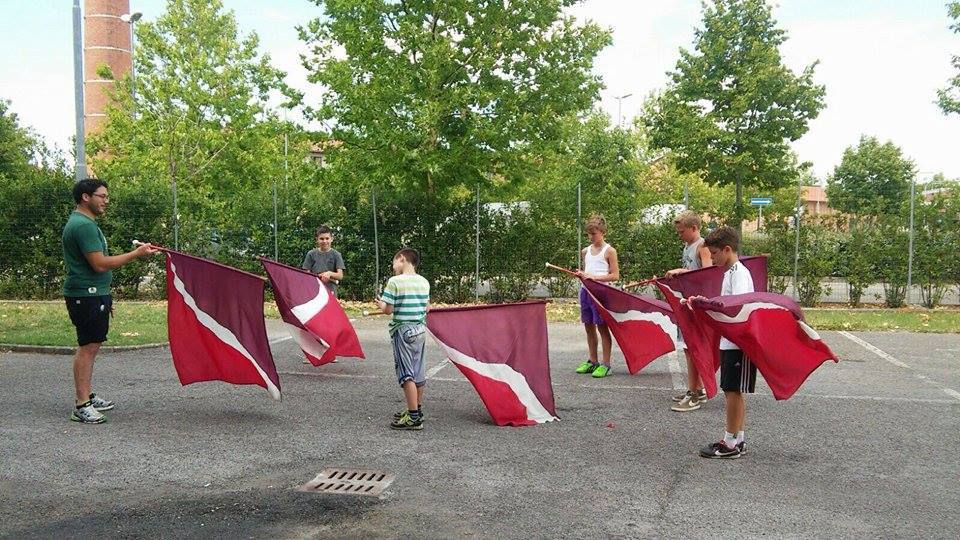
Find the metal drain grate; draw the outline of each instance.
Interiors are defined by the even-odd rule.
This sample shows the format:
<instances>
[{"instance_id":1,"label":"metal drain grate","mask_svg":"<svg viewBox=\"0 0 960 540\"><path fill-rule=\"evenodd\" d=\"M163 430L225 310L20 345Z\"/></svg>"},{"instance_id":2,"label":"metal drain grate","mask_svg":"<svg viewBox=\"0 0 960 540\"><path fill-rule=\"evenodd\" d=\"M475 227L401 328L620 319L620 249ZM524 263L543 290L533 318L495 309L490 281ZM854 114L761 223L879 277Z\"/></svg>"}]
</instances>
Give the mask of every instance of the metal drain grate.
<instances>
[{"instance_id":1,"label":"metal drain grate","mask_svg":"<svg viewBox=\"0 0 960 540\"><path fill-rule=\"evenodd\" d=\"M370 496L378 496L395 480L395 475L376 470L339 468L326 468L312 480L299 487L298 491L313 493L325 493Z\"/></svg>"}]
</instances>

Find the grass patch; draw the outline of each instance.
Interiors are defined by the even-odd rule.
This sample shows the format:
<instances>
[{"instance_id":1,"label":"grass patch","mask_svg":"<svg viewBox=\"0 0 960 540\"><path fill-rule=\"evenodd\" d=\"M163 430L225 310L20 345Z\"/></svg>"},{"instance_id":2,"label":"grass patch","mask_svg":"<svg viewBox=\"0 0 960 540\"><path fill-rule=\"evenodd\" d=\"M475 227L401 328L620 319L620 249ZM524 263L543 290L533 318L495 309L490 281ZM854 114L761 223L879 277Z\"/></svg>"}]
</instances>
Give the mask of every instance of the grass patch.
<instances>
[{"instance_id":1,"label":"grass patch","mask_svg":"<svg viewBox=\"0 0 960 540\"><path fill-rule=\"evenodd\" d=\"M825 308L804 310L808 323L817 330L882 331L900 331L930 333L960 333L960 310L952 309L925 310L919 309L874 309L862 310ZM0 306L0 343L37 345L76 346L75 332L62 301L38 302L1 301ZM115 316L112 320L107 346L124 346L166 342L167 338L166 325L166 303L162 301L143 302L119 300L114 304ZM549 302L547 306L547 317L549 322L579 322L579 305L574 302ZM347 313L352 318L359 317L364 309L375 309L370 302L342 302ZM266 302L264 308L267 317L280 318L274 303ZM387 321L388 316L377 316L372 319Z\"/></svg>"},{"instance_id":2,"label":"grass patch","mask_svg":"<svg viewBox=\"0 0 960 540\"><path fill-rule=\"evenodd\" d=\"M886 331L902 331L928 333L960 333L960 310L952 309L937 309L933 310L915 309L890 309L862 310L825 308L823 309L809 309L804 311L808 323L814 328L820 330Z\"/></svg>"},{"instance_id":3,"label":"grass patch","mask_svg":"<svg viewBox=\"0 0 960 540\"><path fill-rule=\"evenodd\" d=\"M6 301L0 303L0 342L12 344L66 346L76 346L76 336L75 329L70 321L64 302L26 302ZM114 317L110 323L110 331L105 346L125 346L167 342L166 321L166 302L129 302L119 301L114 304Z\"/></svg>"}]
</instances>

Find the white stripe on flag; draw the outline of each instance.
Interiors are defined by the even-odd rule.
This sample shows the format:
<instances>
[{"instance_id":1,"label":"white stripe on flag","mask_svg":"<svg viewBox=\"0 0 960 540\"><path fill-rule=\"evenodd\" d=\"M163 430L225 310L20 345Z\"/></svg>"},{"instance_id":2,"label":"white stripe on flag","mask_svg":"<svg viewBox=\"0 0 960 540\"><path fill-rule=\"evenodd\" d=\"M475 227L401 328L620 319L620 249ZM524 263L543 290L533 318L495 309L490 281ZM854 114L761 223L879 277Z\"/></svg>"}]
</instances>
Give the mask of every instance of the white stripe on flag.
<instances>
[{"instance_id":1,"label":"white stripe on flag","mask_svg":"<svg viewBox=\"0 0 960 540\"><path fill-rule=\"evenodd\" d=\"M763 309L773 309L789 311L786 307L767 302L755 302L743 305L735 316L730 316L709 309L705 310L708 315L715 320L726 323L742 323L749 319L750 315L755 311ZM822 339L815 330L802 321L796 320L798 324L811 339L818 340Z\"/></svg>"},{"instance_id":2,"label":"white stripe on flag","mask_svg":"<svg viewBox=\"0 0 960 540\"><path fill-rule=\"evenodd\" d=\"M620 323L630 321L645 321L653 323L660 327L663 332L674 342L675 349L678 348L677 343L677 338L678 334L677 325L666 315L660 312L646 312L635 310L630 310L624 313L607 310L616 321Z\"/></svg>"},{"instance_id":3,"label":"white stripe on flag","mask_svg":"<svg viewBox=\"0 0 960 540\"><path fill-rule=\"evenodd\" d=\"M538 423L542 423L557 420L555 416L551 415L544 407L531 389L523 375L507 365L498 363L494 364L481 362L445 344L431 332L431 336L444 351L450 360L484 376L508 385L521 403L526 409L528 418Z\"/></svg>"},{"instance_id":4,"label":"white stripe on flag","mask_svg":"<svg viewBox=\"0 0 960 540\"><path fill-rule=\"evenodd\" d=\"M312 299L302 304L292 307L291 311L298 320L303 324L305 324L324 308L329 301L329 293L321 280L317 277L317 283L319 288L316 296Z\"/></svg>"},{"instance_id":5,"label":"white stripe on flag","mask_svg":"<svg viewBox=\"0 0 960 540\"><path fill-rule=\"evenodd\" d=\"M271 396L277 400L281 399L279 390L269 378L259 365L230 329L223 326L211 316L198 307L193 297L187 292L184 284L177 273L175 265L171 259L170 264L173 272L175 289L180 293L186 305L193 311L199 322L224 343L238 351L241 355L248 359L264 381Z\"/></svg>"},{"instance_id":6,"label":"white stripe on flag","mask_svg":"<svg viewBox=\"0 0 960 540\"><path fill-rule=\"evenodd\" d=\"M329 349L329 345L315 337L310 333L285 321L283 323L289 332L291 336L302 350L307 354L311 355L319 359Z\"/></svg>"}]
</instances>

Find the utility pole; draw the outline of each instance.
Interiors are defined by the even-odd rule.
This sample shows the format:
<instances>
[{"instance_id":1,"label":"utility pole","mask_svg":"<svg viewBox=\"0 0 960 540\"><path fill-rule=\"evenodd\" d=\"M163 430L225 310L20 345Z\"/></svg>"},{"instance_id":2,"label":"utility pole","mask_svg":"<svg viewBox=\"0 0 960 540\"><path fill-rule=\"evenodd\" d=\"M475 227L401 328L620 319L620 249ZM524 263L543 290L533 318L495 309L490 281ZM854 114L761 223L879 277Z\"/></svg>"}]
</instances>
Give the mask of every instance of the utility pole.
<instances>
[{"instance_id":1,"label":"utility pole","mask_svg":"<svg viewBox=\"0 0 960 540\"><path fill-rule=\"evenodd\" d=\"M79 182L87 177L85 158L84 102L83 75L82 26L82 18L80 0L74 0L73 11L73 45L74 67L75 113L75 181Z\"/></svg>"}]
</instances>

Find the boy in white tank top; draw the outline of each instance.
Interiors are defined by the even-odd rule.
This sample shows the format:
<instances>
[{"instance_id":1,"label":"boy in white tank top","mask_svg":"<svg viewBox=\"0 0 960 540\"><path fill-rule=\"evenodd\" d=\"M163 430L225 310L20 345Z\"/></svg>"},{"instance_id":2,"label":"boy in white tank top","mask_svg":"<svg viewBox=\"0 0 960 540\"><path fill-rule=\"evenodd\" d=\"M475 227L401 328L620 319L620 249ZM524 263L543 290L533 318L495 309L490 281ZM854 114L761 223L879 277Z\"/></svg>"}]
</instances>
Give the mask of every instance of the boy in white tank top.
<instances>
[{"instance_id":1,"label":"boy in white tank top","mask_svg":"<svg viewBox=\"0 0 960 540\"><path fill-rule=\"evenodd\" d=\"M610 374L610 364L612 341L609 329L604 322L597 307L585 289L581 288L579 295L581 311L581 321L584 325L587 338L589 360L582 363L575 371L580 374L590 374L597 379ZM593 214L587 221L585 228L591 243L580 254L584 269L577 272L578 276L593 279L600 282L612 282L619 279L619 269L616 249L605 243L606 224L602 215ZM598 336L602 347L603 359L602 364L598 359Z\"/></svg>"},{"instance_id":2,"label":"boy in white tank top","mask_svg":"<svg viewBox=\"0 0 960 540\"><path fill-rule=\"evenodd\" d=\"M666 277L671 277L696 269L712 266L712 260L710 252L700 234L701 221L698 215L692 211L686 210L677 215L674 221L675 230L684 244L681 262L683 266L666 272ZM677 403L670 409L679 412L687 412L699 409L706 400L706 395L701 378L697 372L691 356L684 346L684 353L686 358L687 374L687 389L685 393L677 395L672 400ZM678 342L683 346L683 336L679 335Z\"/></svg>"}]
</instances>

